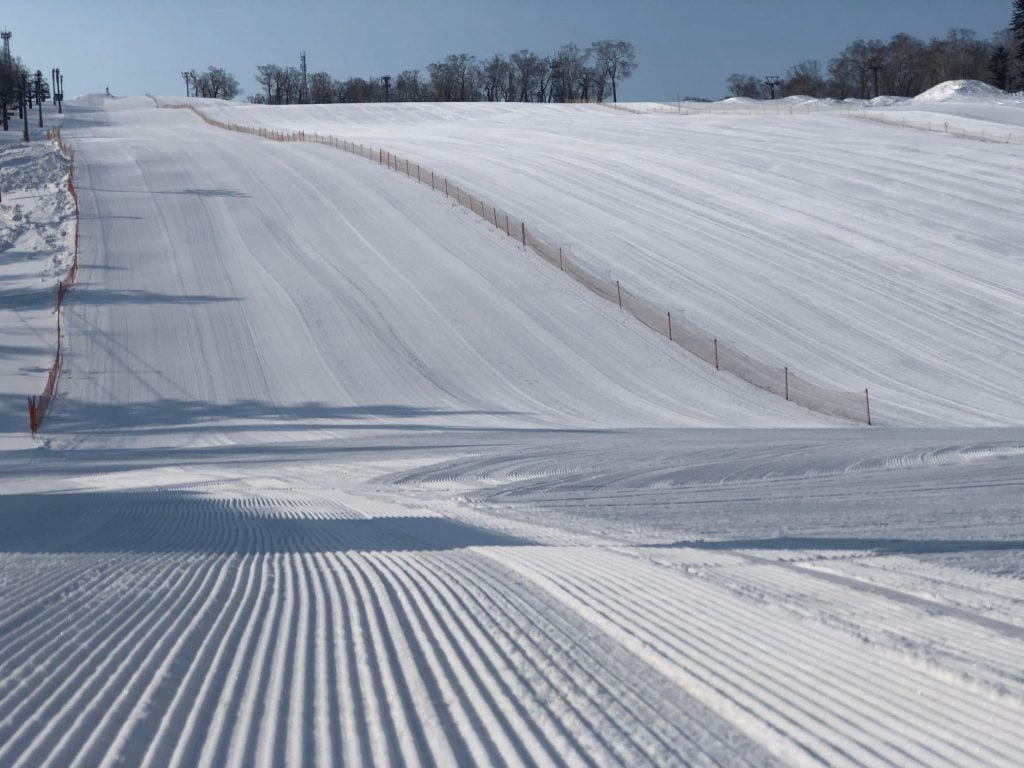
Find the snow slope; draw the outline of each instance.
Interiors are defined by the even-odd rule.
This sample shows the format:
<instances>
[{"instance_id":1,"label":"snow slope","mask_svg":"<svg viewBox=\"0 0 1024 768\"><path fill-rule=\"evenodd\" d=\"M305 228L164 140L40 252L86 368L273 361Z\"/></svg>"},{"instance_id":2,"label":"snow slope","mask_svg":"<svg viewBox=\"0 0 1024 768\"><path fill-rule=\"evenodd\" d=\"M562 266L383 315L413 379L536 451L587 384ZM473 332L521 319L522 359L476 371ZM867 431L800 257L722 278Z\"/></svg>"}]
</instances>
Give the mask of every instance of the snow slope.
<instances>
[{"instance_id":1,"label":"snow slope","mask_svg":"<svg viewBox=\"0 0 1024 768\"><path fill-rule=\"evenodd\" d=\"M73 336L63 394L47 435L56 438L67 431L72 442L104 436L115 445L145 434L154 444L229 439L237 442L287 439L297 424L315 426L326 434L358 424L432 423L440 426L565 427L830 423L699 363L533 258L485 225L397 175L384 174L374 164L317 146L283 145L211 129L188 112L155 109L148 100L78 108L75 119L84 159L80 174L84 208L95 213L83 220L82 247L96 256L83 261L77 300L70 308Z\"/></svg>"},{"instance_id":2,"label":"snow slope","mask_svg":"<svg viewBox=\"0 0 1024 768\"><path fill-rule=\"evenodd\" d=\"M0 449L31 446L25 429L27 421L26 397L40 395L56 349L57 333L55 313L57 284L65 275L73 254L73 205L66 187L68 169L67 162L52 142L45 142L45 133L32 124L29 144L21 142L20 121L11 120L11 131L0 133L0 190L4 199L0 202L0 360ZM47 112L47 126L58 116Z\"/></svg>"},{"instance_id":3,"label":"snow slope","mask_svg":"<svg viewBox=\"0 0 1024 768\"><path fill-rule=\"evenodd\" d=\"M430 104L285 107L234 106L206 109L211 116L237 123L332 134L396 151L459 180L479 195L523 217L552 241L570 243L578 255L612 273L623 285L662 304L684 308L691 319L757 356L795 367L843 389L872 388L880 421L890 424L1016 424L1024 417L1017 381L1022 366L1020 316L1024 273L1016 255L1021 226L1006 203L1020 190L1016 169L1024 155L1024 147L958 141L829 114L782 117L637 115L586 105Z\"/></svg>"},{"instance_id":4,"label":"snow slope","mask_svg":"<svg viewBox=\"0 0 1024 768\"><path fill-rule=\"evenodd\" d=\"M71 105L64 137L76 147L82 218L81 271L67 304L67 371L37 448L0 450L0 766L556 765L1013 765L1024 748L1024 584L1023 431L1019 428L876 429L840 427L680 356L679 351L429 190L349 155L314 145L273 143L211 128L186 112L156 109L149 100L90 99Z\"/></svg>"}]
</instances>

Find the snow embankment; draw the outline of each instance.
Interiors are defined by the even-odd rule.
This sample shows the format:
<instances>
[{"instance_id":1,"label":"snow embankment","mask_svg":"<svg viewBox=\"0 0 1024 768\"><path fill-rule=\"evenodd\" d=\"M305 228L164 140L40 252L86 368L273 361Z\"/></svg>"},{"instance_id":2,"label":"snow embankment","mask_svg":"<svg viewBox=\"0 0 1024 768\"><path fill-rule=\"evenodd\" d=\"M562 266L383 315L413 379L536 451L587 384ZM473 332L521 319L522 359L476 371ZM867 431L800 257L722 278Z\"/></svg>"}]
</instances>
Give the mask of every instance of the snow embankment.
<instances>
[{"instance_id":1,"label":"snow embankment","mask_svg":"<svg viewBox=\"0 0 1024 768\"><path fill-rule=\"evenodd\" d=\"M28 428L26 397L40 394L53 361L57 332L55 314L57 285L71 264L74 244L74 206L67 189L68 162L53 142L41 140L37 135L30 143L21 143L13 131L0 139L0 187L3 197L0 207L0 393L0 447L13 447L27 440Z\"/></svg>"}]
</instances>

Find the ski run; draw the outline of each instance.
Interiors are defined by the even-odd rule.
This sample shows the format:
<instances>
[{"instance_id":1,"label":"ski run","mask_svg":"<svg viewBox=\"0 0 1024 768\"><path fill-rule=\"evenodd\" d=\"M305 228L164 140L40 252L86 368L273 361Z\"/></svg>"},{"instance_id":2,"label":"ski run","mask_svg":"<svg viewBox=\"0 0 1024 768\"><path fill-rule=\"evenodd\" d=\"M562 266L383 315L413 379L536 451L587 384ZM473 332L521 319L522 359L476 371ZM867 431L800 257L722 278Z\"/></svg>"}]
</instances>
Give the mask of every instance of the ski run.
<instances>
[{"instance_id":1,"label":"ski run","mask_svg":"<svg viewBox=\"0 0 1024 768\"><path fill-rule=\"evenodd\" d=\"M81 266L56 323L56 286L71 262L76 224L66 157L39 131L28 145L5 133L0 155L0 766L564 765L569 766L1020 766L1024 746L1024 429L1020 168L1024 166L1024 101L953 82L911 101L600 105L420 104L259 107L177 99L84 97L66 104L60 137L74 149ZM310 141L278 141L214 126L199 117L254 129L331 137L412 158L515 216L588 267L782 371L788 365L837 390L871 391L874 427L802 408L689 354L444 194L368 159ZM63 356L56 396L38 435L29 435L25 400L42 392L60 334Z\"/></svg>"}]
</instances>

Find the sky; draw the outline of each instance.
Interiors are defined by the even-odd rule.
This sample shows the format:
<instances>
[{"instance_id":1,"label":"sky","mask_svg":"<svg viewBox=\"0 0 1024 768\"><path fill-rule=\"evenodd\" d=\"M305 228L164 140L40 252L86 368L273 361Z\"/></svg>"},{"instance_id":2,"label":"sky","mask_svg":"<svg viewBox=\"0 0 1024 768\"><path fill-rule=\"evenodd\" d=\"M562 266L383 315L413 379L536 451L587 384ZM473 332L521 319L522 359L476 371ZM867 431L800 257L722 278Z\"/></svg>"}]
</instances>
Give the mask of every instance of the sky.
<instances>
[{"instance_id":1,"label":"sky","mask_svg":"<svg viewBox=\"0 0 1024 768\"><path fill-rule=\"evenodd\" d=\"M902 31L925 39L944 35L952 27L970 28L985 38L1009 23L1012 0L527 0L287 0L244 2L229 0L158 2L151 0L4 0L0 8L0 28L12 30L11 49L33 69L62 68L67 97L110 89L114 95L185 95L181 70L221 66L234 74L247 94L259 89L253 78L257 64L298 65L299 51L306 50L309 71L326 70L339 80L358 75L367 78L420 68L450 53L469 53L482 57L528 48L546 56L568 41L582 46L604 38L626 39L636 47L638 66L634 77L621 85L620 100L673 100L679 95L720 99L726 95L726 78L733 72L783 75L789 66L806 58L826 62L856 38L887 38Z\"/></svg>"}]
</instances>

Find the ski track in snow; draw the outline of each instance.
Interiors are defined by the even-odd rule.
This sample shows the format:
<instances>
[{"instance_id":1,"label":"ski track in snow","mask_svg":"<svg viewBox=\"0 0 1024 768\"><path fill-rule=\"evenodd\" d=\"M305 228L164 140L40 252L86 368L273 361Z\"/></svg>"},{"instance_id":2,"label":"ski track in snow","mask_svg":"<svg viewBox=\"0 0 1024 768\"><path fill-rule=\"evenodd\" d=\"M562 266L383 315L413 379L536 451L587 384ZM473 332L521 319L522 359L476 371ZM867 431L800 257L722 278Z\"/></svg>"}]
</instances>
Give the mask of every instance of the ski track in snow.
<instances>
[{"instance_id":1,"label":"ski track in snow","mask_svg":"<svg viewBox=\"0 0 1024 768\"><path fill-rule=\"evenodd\" d=\"M63 137L76 147L82 215L82 274L68 302L66 370L39 446L0 450L0 768L47 766L510 765L618 766L917 765L1014 766L1024 750L1024 430L947 425L1013 422L998 364L989 397L945 403L913 376L901 379L921 409L890 389L888 404L900 418L943 428L862 429L835 424L699 364L431 192L357 158L315 146L273 143L210 128L185 111L155 109L150 99L69 102ZM367 109L368 130L398 151L447 145L446 170L469 156L464 138L403 145L398 137L434 109L458 118L460 107L415 107L388 113L412 126L381 128ZM651 190L614 162L592 163L582 179L578 157L553 166L580 196L578 232L595 219L584 188L598 176ZM690 138L725 136L753 169L765 161L750 130L708 116ZM762 138L790 136L789 163L825 116L761 121ZM643 117L583 108L567 108L565 131L588 123L609 136ZM724 224L736 219L735 198L693 232L701 242L750 240ZM508 208L540 215L545 199L509 186ZM523 145L558 136L540 109L542 129L524 127ZM844 127L862 137L892 136L882 126ZM867 185L893 183L881 159ZM663 185L655 213L680 203ZM540 158L520 169L546 183ZM477 106L512 119L533 111ZM723 169L720 182L739 183L745 172ZM284 110L305 120L317 110Z\"/></svg>"}]
</instances>

